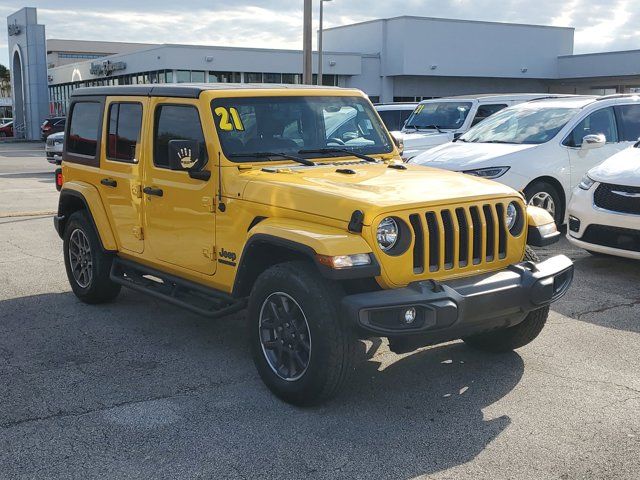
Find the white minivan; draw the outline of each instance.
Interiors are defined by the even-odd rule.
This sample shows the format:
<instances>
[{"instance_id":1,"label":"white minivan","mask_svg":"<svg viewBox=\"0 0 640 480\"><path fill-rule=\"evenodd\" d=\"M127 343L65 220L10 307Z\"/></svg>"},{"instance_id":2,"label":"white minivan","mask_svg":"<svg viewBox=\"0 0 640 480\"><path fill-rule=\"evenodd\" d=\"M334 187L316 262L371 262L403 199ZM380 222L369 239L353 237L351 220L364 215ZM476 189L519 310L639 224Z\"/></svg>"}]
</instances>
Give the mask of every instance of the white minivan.
<instances>
[{"instance_id":1,"label":"white minivan","mask_svg":"<svg viewBox=\"0 0 640 480\"><path fill-rule=\"evenodd\" d=\"M470 130L452 143L436 147L414 158L412 162L430 166L463 172L496 180L524 193L529 203L544 208L553 215L558 224L564 223L566 208L572 192L588 170L639 139L640 135L640 97L633 95L613 95L601 97L573 97L538 100L520 104L501 111Z\"/></svg>"},{"instance_id":2,"label":"white minivan","mask_svg":"<svg viewBox=\"0 0 640 480\"><path fill-rule=\"evenodd\" d=\"M458 96L425 100L419 103L404 125L400 134L396 134L404 143L403 159L407 161L419 154L438 145L447 143L458 137L480 122L502 109L524 102L541 98L548 98L555 95L545 93L538 94L489 94Z\"/></svg>"}]
</instances>

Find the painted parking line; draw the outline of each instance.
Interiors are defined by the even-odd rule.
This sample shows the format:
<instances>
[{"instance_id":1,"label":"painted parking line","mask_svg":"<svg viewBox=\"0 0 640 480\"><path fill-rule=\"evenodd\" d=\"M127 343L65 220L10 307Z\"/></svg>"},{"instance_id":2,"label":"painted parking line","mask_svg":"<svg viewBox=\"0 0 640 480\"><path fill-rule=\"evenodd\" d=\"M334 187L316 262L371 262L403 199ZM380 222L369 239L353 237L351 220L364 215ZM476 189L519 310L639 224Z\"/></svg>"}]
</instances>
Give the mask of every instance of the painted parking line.
<instances>
[{"instance_id":1,"label":"painted parking line","mask_svg":"<svg viewBox=\"0 0 640 480\"><path fill-rule=\"evenodd\" d=\"M32 211L30 212L0 212L0 219L3 218L28 217L43 216L52 216L58 213L54 211Z\"/></svg>"}]
</instances>

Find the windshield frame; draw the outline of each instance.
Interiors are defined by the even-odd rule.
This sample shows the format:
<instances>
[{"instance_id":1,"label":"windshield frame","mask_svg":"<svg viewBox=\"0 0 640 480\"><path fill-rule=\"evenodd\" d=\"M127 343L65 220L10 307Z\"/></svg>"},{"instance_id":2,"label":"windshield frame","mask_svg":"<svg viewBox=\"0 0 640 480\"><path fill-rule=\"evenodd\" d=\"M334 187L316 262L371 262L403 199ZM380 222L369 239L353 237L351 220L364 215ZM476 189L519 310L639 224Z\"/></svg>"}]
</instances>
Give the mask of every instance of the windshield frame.
<instances>
[{"instance_id":1,"label":"windshield frame","mask_svg":"<svg viewBox=\"0 0 640 480\"><path fill-rule=\"evenodd\" d=\"M528 102L524 102L513 106L505 108L472 127L456 140L465 143L496 143L512 145L541 145L546 144L563 135L568 125L570 125L582 109L578 106L546 105L538 103L533 104ZM500 125L507 123L511 117L519 112L528 111L539 113L552 110L562 110L566 111L566 117L564 123L558 127L556 133L547 139L542 141L509 141L497 138L491 139L486 138L487 132L484 140L472 140L471 138L476 135L478 131L495 129ZM508 118L503 120L503 116Z\"/></svg>"},{"instance_id":2,"label":"windshield frame","mask_svg":"<svg viewBox=\"0 0 640 480\"><path fill-rule=\"evenodd\" d=\"M229 151L225 146L215 111L217 107L228 105L231 101L244 102L252 100L263 102L270 100L275 101L281 100L294 102L296 99L307 98L313 101L318 101L324 98L334 98L338 100L353 99L362 105L373 123L377 124L373 129L378 131L382 145L340 145L341 148L345 148L359 154L370 155L392 155L395 151L396 145L372 104L367 98L354 92L348 92L348 94L336 94L324 91L317 94L308 94L311 92L303 92L294 95L277 93L277 95L257 93L249 95L240 95L218 96L211 99L209 112L220 150L226 160L234 164L253 163L258 164L269 163L291 163L291 161L284 158L264 158L248 155L244 157L235 157L231 155L244 152ZM343 155L310 153L298 153L298 150L304 150L312 147L303 145L294 150L282 150L282 153L295 155L305 159L313 159L319 161L334 161L338 158L352 156L347 153ZM316 147L332 147L332 145L313 146Z\"/></svg>"}]
</instances>

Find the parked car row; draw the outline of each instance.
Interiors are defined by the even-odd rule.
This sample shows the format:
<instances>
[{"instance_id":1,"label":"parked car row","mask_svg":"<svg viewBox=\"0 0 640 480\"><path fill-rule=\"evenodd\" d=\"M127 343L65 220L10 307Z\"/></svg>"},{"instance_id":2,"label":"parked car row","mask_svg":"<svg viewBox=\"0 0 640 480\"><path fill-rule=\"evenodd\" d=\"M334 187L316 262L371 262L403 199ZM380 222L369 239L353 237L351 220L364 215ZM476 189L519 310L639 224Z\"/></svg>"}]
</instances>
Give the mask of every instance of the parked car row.
<instances>
[{"instance_id":1,"label":"parked car row","mask_svg":"<svg viewBox=\"0 0 640 480\"><path fill-rule=\"evenodd\" d=\"M3 118L1 119L0 120L0 138L9 137L13 137L14 133L13 126L13 120L10 118Z\"/></svg>"}]
</instances>

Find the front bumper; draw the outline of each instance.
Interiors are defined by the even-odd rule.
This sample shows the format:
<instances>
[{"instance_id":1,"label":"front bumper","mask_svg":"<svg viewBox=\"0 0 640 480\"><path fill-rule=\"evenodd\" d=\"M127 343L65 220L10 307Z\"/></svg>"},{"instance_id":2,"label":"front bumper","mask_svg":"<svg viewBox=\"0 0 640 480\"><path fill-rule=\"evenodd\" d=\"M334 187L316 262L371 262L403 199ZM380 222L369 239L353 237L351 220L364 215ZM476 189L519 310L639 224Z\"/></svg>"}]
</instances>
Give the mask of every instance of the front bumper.
<instances>
[{"instance_id":1,"label":"front bumper","mask_svg":"<svg viewBox=\"0 0 640 480\"><path fill-rule=\"evenodd\" d=\"M573 278L573 264L569 258L563 255L558 255L540 263L524 262L512 265L501 271L439 283L432 281L415 282L404 288L356 294L343 297L342 306L345 317L366 333L393 338L412 336L420 337L423 344L441 343L485 331L512 326L522 321L530 311L546 306L561 297L568 289ZM404 313L411 308L416 310L415 320L408 325L404 320Z\"/></svg>"}]
</instances>

